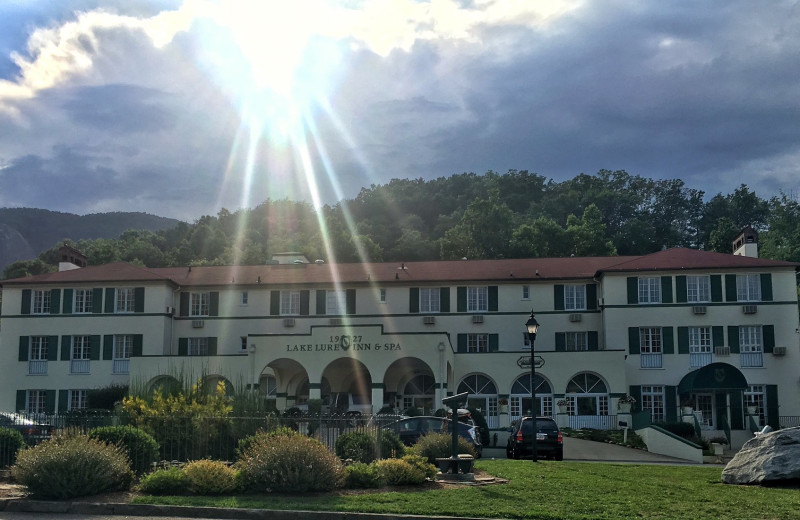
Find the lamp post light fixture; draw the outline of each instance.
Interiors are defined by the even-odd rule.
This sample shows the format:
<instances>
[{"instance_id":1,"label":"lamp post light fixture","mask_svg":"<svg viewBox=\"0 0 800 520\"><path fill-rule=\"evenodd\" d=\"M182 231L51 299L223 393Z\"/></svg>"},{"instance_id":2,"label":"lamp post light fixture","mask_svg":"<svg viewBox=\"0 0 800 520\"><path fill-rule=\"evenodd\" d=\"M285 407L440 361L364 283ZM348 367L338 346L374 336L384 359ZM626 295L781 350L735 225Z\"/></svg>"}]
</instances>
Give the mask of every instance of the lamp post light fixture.
<instances>
[{"instance_id":1,"label":"lamp post light fixture","mask_svg":"<svg viewBox=\"0 0 800 520\"><path fill-rule=\"evenodd\" d=\"M530 382L531 394L532 445L532 461L538 462L537 449L537 435L538 435L536 419L537 415L535 403L536 392L535 387L535 365L534 356L535 352L534 347L536 335L539 328L539 324L535 317L533 309L529 318L526 323L527 330L530 343L531 355L531 378Z\"/></svg>"}]
</instances>

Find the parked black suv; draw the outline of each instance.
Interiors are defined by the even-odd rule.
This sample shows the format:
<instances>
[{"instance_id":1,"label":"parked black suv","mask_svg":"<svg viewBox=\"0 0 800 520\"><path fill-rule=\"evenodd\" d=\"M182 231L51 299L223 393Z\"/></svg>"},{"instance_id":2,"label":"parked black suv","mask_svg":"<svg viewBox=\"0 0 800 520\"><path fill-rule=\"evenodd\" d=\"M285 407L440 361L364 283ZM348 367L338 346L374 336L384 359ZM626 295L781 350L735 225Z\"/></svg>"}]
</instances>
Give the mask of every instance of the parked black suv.
<instances>
[{"instance_id":1,"label":"parked black suv","mask_svg":"<svg viewBox=\"0 0 800 520\"><path fill-rule=\"evenodd\" d=\"M408 417L389 424L383 427L397 433L401 441L405 444L410 446L418 442L421 436L431 432L440 433L447 433L451 432L450 428L451 420L444 418L432 416L418 416L414 417ZM478 428L473 425L458 421L457 425L458 429L458 434L472 444L478 459L482 454L482 447Z\"/></svg>"},{"instance_id":2,"label":"parked black suv","mask_svg":"<svg viewBox=\"0 0 800 520\"><path fill-rule=\"evenodd\" d=\"M537 431L537 458L551 458L559 461L563 460L563 436L556 423L553 419L545 417L536 417ZM532 452L532 444L533 422L530 417L523 417L512 422L511 429L511 434L508 439L506 450L508 458L518 459L523 458L531 458Z\"/></svg>"}]
</instances>

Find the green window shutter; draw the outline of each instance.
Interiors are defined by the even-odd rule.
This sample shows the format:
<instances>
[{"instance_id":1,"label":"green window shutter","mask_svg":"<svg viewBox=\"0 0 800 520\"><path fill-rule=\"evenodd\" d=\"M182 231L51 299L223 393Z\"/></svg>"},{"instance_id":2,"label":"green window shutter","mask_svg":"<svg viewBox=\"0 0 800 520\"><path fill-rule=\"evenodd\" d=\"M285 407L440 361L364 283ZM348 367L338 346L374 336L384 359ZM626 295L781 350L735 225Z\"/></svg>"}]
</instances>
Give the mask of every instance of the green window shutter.
<instances>
[{"instance_id":1,"label":"green window shutter","mask_svg":"<svg viewBox=\"0 0 800 520\"><path fill-rule=\"evenodd\" d=\"M92 313L98 314L102 313L103 309L103 288L94 288L92 291Z\"/></svg>"},{"instance_id":2,"label":"green window shutter","mask_svg":"<svg viewBox=\"0 0 800 520\"><path fill-rule=\"evenodd\" d=\"M114 335L104 335L103 340L103 360L113 360L113 353Z\"/></svg>"},{"instance_id":3,"label":"green window shutter","mask_svg":"<svg viewBox=\"0 0 800 520\"><path fill-rule=\"evenodd\" d=\"M489 352L499 352L499 334L489 334L488 340L488 344Z\"/></svg>"},{"instance_id":4,"label":"green window shutter","mask_svg":"<svg viewBox=\"0 0 800 520\"><path fill-rule=\"evenodd\" d=\"M739 334L739 330L738 326L728 326L728 342L730 349L731 353L740 353Z\"/></svg>"},{"instance_id":5,"label":"green window shutter","mask_svg":"<svg viewBox=\"0 0 800 520\"><path fill-rule=\"evenodd\" d=\"M467 308L467 287L457 287L457 312L466 312Z\"/></svg>"},{"instance_id":6,"label":"green window shutter","mask_svg":"<svg viewBox=\"0 0 800 520\"><path fill-rule=\"evenodd\" d=\"M731 414L731 429L740 430L744 429L743 391L739 390L733 390L730 392Z\"/></svg>"},{"instance_id":7,"label":"green window shutter","mask_svg":"<svg viewBox=\"0 0 800 520\"><path fill-rule=\"evenodd\" d=\"M724 326L712 326L712 345L715 347L720 347L724 346Z\"/></svg>"},{"instance_id":8,"label":"green window shutter","mask_svg":"<svg viewBox=\"0 0 800 520\"><path fill-rule=\"evenodd\" d=\"M61 289L51 289L50 294L51 294L50 309L50 314L60 314L61 310Z\"/></svg>"},{"instance_id":9,"label":"green window shutter","mask_svg":"<svg viewBox=\"0 0 800 520\"><path fill-rule=\"evenodd\" d=\"M214 291L209 293L209 316L219 316L219 292Z\"/></svg>"},{"instance_id":10,"label":"green window shutter","mask_svg":"<svg viewBox=\"0 0 800 520\"><path fill-rule=\"evenodd\" d=\"M458 334L457 337L457 351L460 353L467 352L467 334Z\"/></svg>"},{"instance_id":11,"label":"green window shutter","mask_svg":"<svg viewBox=\"0 0 800 520\"><path fill-rule=\"evenodd\" d=\"M178 355L181 356L187 356L188 354L188 338L179 338L178 343Z\"/></svg>"},{"instance_id":12,"label":"green window shutter","mask_svg":"<svg viewBox=\"0 0 800 520\"><path fill-rule=\"evenodd\" d=\"M67 411L68 407L69 391L67 390L59 390L58 407L59 414Z\"/></svg>"},{"instance_id":13,"label":"green window shutter","mask_svg":"<svg viewBox=\"0 0 800 520\"><path fill-rule=\"evenodd\" d=\"M560 284L556 284L554 287L554 310L564 310L564 285Z\"/></svg>"},{"instance_id":14,"label":"green window shutter","mask_svg":"<svg viewBox=\"0 0 800 520\"><path fill-rule=\"evenodd\" d=\"M497 312L499 308L498 286L488 286L488 312Z\"/></svg>"},{"instance_id":15,"label":"green window shutter","mask_svg":"<svg viewBox=\"0 0 800 520\"><path fill-rule=\"evenodd\" d=\"M143 353L143 334L133 334L133 342L131 356L134 357L142 357ZM188 339L187 344L188 346Z\"/></svg>"},{"instance_id":16,"label":"green window shutter","mask_svg":"<svg viewBox=\"0 0 800 520\"><path fill-rule=\"evenodd\" d=\"M71 355L72 337L68 335L63 335L61 339L61 361L67 361L71 360Z\"/></svg>"},{"instance_id":17,"label":"green window shutter","mask_svg":"<svg viewBox=\"0 0 800 520\"><path fill-rule=\"evenodd\" d=\"M673 299L672 284L672 276L661 276L661 303L672 303Z\"/></svg>"},{"instance_id":18,"label":"green window shutter","mask_svg":"<svg viewBox=\"0 0 800 520\"><path fill-rule=\"evenodd\" d=\"M712 302L723 302L722 289L722 279L721 275L711 275L710 278L711 298Z\"/></svg>"},{"instance_id":19,"label":"green window shutter","mask_svg":"<svg viewBox=\"0 0 800 520\"><path fill-rule=\"evenodd\" d=\"M346 314L351 315L356 315L356 289L346 289Z\"/></svg>"},{"instance_id":20,"label":"green window shutter","mask_svg":"<svg viewBox=\"0 0 800 520\"><path fill-rule=\"evenodd\" d=\"M725 301L737 301L737 292L736 275L730 274L725 274Z\"/></svg>"},{"instance_id":21,"label":"green window shutter","mask_svg":"<svg viewBox=\"0 0 800 520\"><path fill-rule=\"evenodd\" d=\"M673 327L662 327L662 339L663 343L662 348L664 354L674 354L674 334Z\"/></svg>"},{"instance_id":22,"label":"green window shutter","mask_svg":"<svg viewBox=\"0 0 800 520\"><path fill-rule=\"evenodd\" d=\"M217 350L218 338L216 337L209 337L207 338L208 348L208 355L211 356L216 356L217 354Z\"/></svg>"},{"instance_id":23,"label":"green window shutter","mask_svg":"<svg viewBox=\"0 0 800 520\"><path fill-rule=\"evenodd\" d=\"M134 290L134 312L143 313L145 308L145 287L135 287Z\"/></svg>"},{"instance_id":24,"label":"green window shutter","mask_svg":"<svg viewBox=\"0 0 800 520\"><path fill-rule=\"evenodd\" d=\"M113 288L106 288L105 293L105 313L114 313L115 307L115 302L116 290Z\"/></svg>"},{"instance_id":25,"label":"green window shutter","mask_svg":"<svg viewBox=\"0 0 800 520\"><path fill-rule=\"evenodd\" d=\"M440 312L445 313L450 313L450 287L441 287L440 290Z\"/></svg>"},{"instance_id":26,"label":"green window shutter","mask_svg":"<svg viewBox=\"0 0 800 520\"><path fill-rule=\"evenodd\" d=\"M597 331L589 331L587 335L588 349L590 351L599 351L599 336Z\"/></svg>"},{"instance_id":27,"label":"green window shutter","mask_svg":"<svg viewBox=\"0 0 800 520\"><path fill-rule=\"evenodd\" d=\"M58 341L59 337L54 335L55 336L47 336L47 355L48 361L58 361Z\"/></svg>"},{"instance_id":28,"label":"green window shutter","mask_svg":"<svg viewBox=\"0 0 800 520\"><path fill-rule=\"evenodd\" d=\"M566 351L566 334L563 332L556 332L555 335L555 352L562 352Z\"/></svg>"},{"instance_id":29,"label":"green window shutter","mask_svg":"<svg viewBox=\"0 0 800 520\"><path fill-rule=\"evenodd\" d=\"M90 335L89 339L90 349L90 360L99 360L101 352L101 335Z\"/></svg>"},{"instance_id":30,"label":"green window shutter","mask_svg":"<svg viewBox=\"0 0 800 520\"><path fill-rule=\"evenodd\" d=\"M45 408L47 412L51 414L55 413L56 399L56 390L45 390Z\"/></svg>"},{"instance_id":31,"label":"green window shutter","mask_svg":"<svg viewBox=\"0 0 800 520\"><path fill-rule=\"evenodd\" d=\"M770 273L763 273L760 275L761 289L761 301L772 301L773 299L772 281Z\"/></svg>"},{"instance_id":32,"label":"green window shutter","mask_svg":"<svg viewBox=\"0 0 800 520\"><path fill-rule=\"evenodd\" d=\"M322 315L326 314L326 290L316 290L316 315Z\"/></svg>"},{"instance_id":33,"label":"green window shutter","mask_svg":"<svg viewBox=\"0 0 800 520\"><path fill-rule=\"evenodd\" d=\"M775 345L775 333L773 325L766 325L762 327L764 353L772 353L774 349Z\"/></svg>"},{"instance_id":34,"label":"green window shutter","mask_svg":"<svg viewBox=\"0 0 800 520\"><path fill-rule=\"evenodd\" d=\"M678 354L690 354L689 341L689 336L688 327L679 326L677 327L678 345Z\"/></svg>"},{"instance_id":35,"label":"green window shutter","mask_svg":"<svg viewBox=\"0 0 800 520\"><path fill-rule=\"evenodd\" d=\"M30 340L29 336L19 336L19 344L18 361L28 361L28 357L29 351Z\"/></svg>"},{"instance_id":36,"label":"green window shutter","mask_svg":"<svg viewBox=\"0 0 800 520\"><path fill-rule=\"evenodd\" d=\"M597 295L597 284L591 283L586 285L586 296L587 310L597 310L598 306Z\"/></svg>"},{"instance_id":37,"label":"green window shutter","mask_svg":"<svg viewBox=\"0 0 800 520\"><path fill-rule=\"evenodd\" d=\"M62 314L72 314L73 294L73 289L64 289L63 294Z\"/></svg>"},{"instance_id":38,"label":"green window shutter","mask_svg":"<svg viewBox=\"0 0 800 520\"><path fill-rule=\"evenodd\" d=\"M409 313L419 313L419 288L415 287L411 287L409 290Z\"/></svg>"},{"instance_id":39,"label":"green window shutter","mask_svg":"<svg viewBox=\"0 0 800 520\"><path fill-rule=\"evenodd\" d=\"M677 387L673 386L664 386L665 406L665 414L666 422L677 422L678 418Z\"/></svg>"},{"instance_id":40,"label":"green window shutter","mask_svg":"<svg viewBox=\"0 0 800 520\"><path fill-rule=\"evenodd\" d=\"M629 354L640 354L640 344L639 327L629 327L628 331L629 339Z\"/></svg>"},{"instance_id":41,"label":"green window shutter","mask_svg":"<svg viewBox=\"0 0 800 520\"><path fill-rule=\"evenodd\" d=\"M15 411L22 412L26 411L27 407L27 390L16 390L16 407Z\"/></svg>"},{"instance_id":42,"label":"green window shutter","mask_svg":"<svg viewBox=\"0 0 800 520\"><path fill-rule=\"evenodd\" d=\"M180 309L179 314L181 317L185 317L189 316L190 306L190 292L181 292L179 299Z\"/></svg>"},{"instance_id":43,"label":"green window shutter","mask_svg":"<svg viewBox=\"0 0 800 520\"><path fill-rule=\"evenodd\" d=\"M687 285L686 276L680 275L675 277L675 287L676 291L675 298L676 303L687 303Z\"/></svg>"},{"instance_id":44,"label":"green window shutter","mask_svg":"<svg viewBox=\"0 0 800 520\"><path fill-rule=\"evenodd\" d=\"M778 389L778 385L766 385L766 422L774 429L779 429L779 412Z\"/></svg>"},{"instance_id":45,"label":"green window shutter","mask_svg":"<svg viewBox=\"0 0 800 520\"><path fill-rule=\"evenodd\" d=\"M275 316L280 315L280 290L270 290L270 307L269 311L270 315Z\"/></svg>"},{"instance_id":46,"label":"green window shutter","mask_svg":"<svg viewBox=\"0 0 800 520\"><path fill-rule=\"evenodd\" d=\"M310 300L310 290L300 290L300 315L305 316L309 316Z\"/></svg>"},{"instance_id":47,"label":"green window shutter","mask_svg":"<svg viewBox=\"0 0 800 520\"><path fill-rule=\"evenodd\" d=\"M629 388L629 393L636 401L632 408L632 411L641 411L641 401L642 403L641 394L641 385L630 385Z\"/></svg>"},{"instance_id":48,"label":"green window shutter","mask_svg":"<svg viewBox=\"0 0 800 520\"><path fill-rule=\"evenodd\" d=\"M628 304L638 304L638 277L627 277L627 300Z\"/></svg>"},{"instance_id":49,"label":"green window shutter","mask_svg":"<svg viewBox=\"0 0 800 520\"><path fill-rule=\"evenodd\" d=\"M21 314L30 314L31 312L32 291L29 289L25 289L22 291L21 308Z\"/></svg>"}]
</instances>

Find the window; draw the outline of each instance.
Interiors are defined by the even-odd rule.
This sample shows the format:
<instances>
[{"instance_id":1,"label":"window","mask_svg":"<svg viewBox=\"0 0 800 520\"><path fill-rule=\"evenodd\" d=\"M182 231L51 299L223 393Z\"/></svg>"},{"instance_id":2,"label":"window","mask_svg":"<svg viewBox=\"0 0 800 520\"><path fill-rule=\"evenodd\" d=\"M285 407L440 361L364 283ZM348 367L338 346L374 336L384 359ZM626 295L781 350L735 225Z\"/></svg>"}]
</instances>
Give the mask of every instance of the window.
<instances>
[{"instance_id":1,"label":"window","mask_svg":"<svg viewBox=\"0 0 800 520\"><path fill-rule=\"evenodd\" d=\"M46 314L50 313L51 303L51 294L50 290L33 290L33 306L32 313L37 314Z\"/></svg>"},{"instance_id":2,"label":"window","mask_svg":"<svg viewBox=\"0 0 800 520\"><path fill-rule=\"evenodd\" d=\"M281 315L300 315L300 291L280 291L280 311Z\"/></svg>"},{"instance_id":3,"label":"window","mask_svg":"<svg viewBox=\"0 0 800 520\"><path fill-rule=\"evenodd\" d=\"M387 301L387 292L385 288L381 288L380 290L379 288L379 299L380 303L386 303Z\"/></svg>"},{"instance_id":4,"label":"window","mask_svg":"<svg viewBox=\"0 0 800 520\"><path fill-rule=\"evenodd\" d=\"M759 367L763 366L763 351L762 330L761 326L739 326L740 359L742 367Z\"/></svg>"},{"instance_id":5,"label":"window","mask_svg":"<svg viewBox=\"0 0 800 520\"><path fill-rule=\"evenodd\" d=\"M118 288L116 291L116 305L115 312L120 313L125 313L134 312L135 308L135 292L134 288Z\"/></svg>"},{"instance_id":6,"label":"window","mask_svg":"<svg viewBox=\"0 0 800 520\"><path fill-rule=\"evenodd\" d=\"M703 303L711 301L710 292L710 277L706 275L704 276L686 276L687 286L687 302L692 303Z\"/></svg>"},{"instance_id":7,"label":"window","mask_svg":"<svg viewBox=\"0 0 800 520\"><path fill-rule=\"evenodd\" d=\"M588 349L587 332L565 332L566 347L566 351L587 351Z\"/></svg>"},{"instance_id":8,"label":"window","mask_svg":"<svg viewBox=\"0 0 800 520\"><path fill-rule=\"evenodd\" d=\"M28 361L28 374L37 375L47 374L48 348L48 337L44 336L32 336L30 339L30 347Z\"/></svg>"},{"instance_id":9,"label":"window","mask_svg":"<svg viewBox=\"0 0 800 520\"><path fill-rule=\"evenodd\" d=\"M659 277L640 277L638 280L638 302L641 304L653 304L661 302L661 281Z\"/></svg>"},{"instance_id":10,"label":"window","mask_svg":"<svg viewBox=\"0 0 800 520\"><path fill-rule=\"evenodd\" d=\"M248 291L243 291L241 294L241 305L248 305L249 296Z\"/></svg>"},{"instance_id":11,"label":"window","mask_svg":"<svg viewBox=\"0 0 800 520\"><path fill-rule=\"evenodd\" d=\"M530 287L526 285L522 287L522 299L525 300L529 300L530 298Z\"/></svg>"},{"instance_id":12,"label":"window","mask_svg":"<svg viewBox=\"0 0 800 520\"><path fill-rule=\"evenodd\" d=\"M193 317L209 316L209 310L210 294L206 292L207 293L190 293L189 302L189 315Z\"/></svg>"},{"instance_id":13,"label":"window","mask_svg":"<svg viewBox=\"0 0 800 520\"><path fill-rule=\"evenodd\" d=\"M662 332L660 327L643 327L639 329L641 362L641 368L662 368Z\"/></svg>"},{"instance_id":14,"label":"window","mask_svg":"<svg viewBox=\"0 0 800 520\"><path fill-rule=\"evenodd\" d=\"M117 374L125 374L129 373L130 358L132 353L133 343L133 335L114 335L114 341L113 360L112 373Z\"/></svg>"},{"instance_id":15,"label":"window","mask_svg":"<svg viewBox=\"0 0 800 520\"><path fill-rule=\"evenodd\" d=\"M759 424L766 424L766 409L765 405L766 401L765 396L765 385L749 385L748 389L744 392L745 406L748 407L756 407L756 413L759 417Z\"/></svg>"},{"instance_id":16,"label":"window","mask_svg":"<svg viewBox=\"0 0 800 520\"><path fill-rule=\"evenodd\" d=\"M81 335L72 337L70 373L89 373L90 357L90 345L89 336Z\"/></svg>"},{"instance_id":17,"label":"window","mask_svg":"<svg viewBox=\"0 0 800 520\"><path fill-rule=\"evenodd\" d=\"M440 296L441 292L439 288L420 288L419 293L419 308L421 313L436 313L440 312Z\"/></svg>"},{"instance_id":18,"label":"window","mask_svg":"<svg viewBox=\"0 0 800 520\"><path fill-rule=\"evenodd\" d=\"M90 289L75 289L73 299L74 297L73 306L73 312L78 314L85 313L91 313L93 310L93 291Z\"/></svg>"},{"instance_id":19,"label":"window","mask_svg":"<svg viewBox=\"0 0 800 520\"><path fill-rule=\"evenodd\" d=\"M586 285L564 285L564 306L565 310L586 310Z\"/></svg>"},{"instance_id":20,"label":"window","mask_svg":"<svg viewBox=\"0 0 800 520\"><path fill-rule=\"evenodd\" d=\"M87 407L87 390L69 390L69 397L68 410L76 410L83 409Z\"/></svg>"},{"instance_id":21,"label":"window","mask_svg":"<svg viewBox=\"0 0 800 520\"><path fill-rule=\"evenodd\" d=\"M488 312L488 287L467 287L467 312Z\"/></svg>"},{"instance_id":22,"label":"window","mask_svg":"<svg viewBox=\"0 0 800 520\"><path fill-rule=\"evenodd\" d=\"M760 275L756 274L750 274L746 275L736 275L737 299L739 301L760 301L761 299Z\"/></svg>"},{"instance_id":23,"label":"window","mask_svg":"<svg viewBox=\"0 0 800 520\"><path fill-rule=\"evenodd\" d=\"M690 367L700 367L708 365L712 362L712 332L710 327L688 327L689 340L690 362Z\"/></svg>"},{"instance_id":24,"label":"window","mask_svg":"<svg viewBox=\"0 0 800 520\"><path fill-rule=\"evenodd\" d=\"M26 412L33 414L41 414L46 413L46 390L28 390L27 395L27 405Z\"/></svg>"},{"instance_id":25,"label":"window","mask_svg":"<svg viewBox=\"0 0 800 520\"><path fill-rule=\"evenodd\" d=\"M331 315L341 315L346 313L346 290L328 290L326 293L326 314Z\"/></svg>"},{"instance_id":26,"label":"window","mask_svg":"<svg viewBox=\"0 0 800 520\"><path fill-rule=\"evenodd\" d=\"M488 334L467 334L467 352L488 352Z\"/></svg>"},{"instance_id":27,"label":"window","mask_svg":"<svg viewBox=\"0 0 800 520\"><path fill-rule=\"evenodd\" d=\"M530 374L526 374L519 377L512 385L510 399L510 411L511 419L517 419L523 415L531 416L531 393L530 386L531 378ZM553 399L552 390L550 384L537 373L534 378L534 382L536 398L535 413L540 416L553 417Z\"/></svg>"},{"instance_id":28,"label":"window","mask_svg":"<svg viewBox=\"0 0 800 520\"><path fill-rule=\"evenodd\" d=\"M188 356L209 356L208 343L208 338L204 337L199 338L188 338Z\"/></svg>"},{"instance_id":29,"label":"window","mask_svg":"<svg viewBox=\"0 0 800 520\"><path fill-rule=\"evenodd\" d=\"M664 386L642 386L641 389L642 411L649 411L651 415L651 421L665 421L664 398Z\"/></svg>"},{"instance_id":30,"label":"window","mask_svg":"<svg viewBox=\"0 0 800 520\"><path fill-rule=\"evenodd\" d=\"M567 385L566 390L567 395L565 398L568 402L567 411L569 415L579 415L584 416L591 415L608 416L608 399L607 388L604 382L596 375L589 373L581 373L571 379Z\"/></svg>"}]
</instances>

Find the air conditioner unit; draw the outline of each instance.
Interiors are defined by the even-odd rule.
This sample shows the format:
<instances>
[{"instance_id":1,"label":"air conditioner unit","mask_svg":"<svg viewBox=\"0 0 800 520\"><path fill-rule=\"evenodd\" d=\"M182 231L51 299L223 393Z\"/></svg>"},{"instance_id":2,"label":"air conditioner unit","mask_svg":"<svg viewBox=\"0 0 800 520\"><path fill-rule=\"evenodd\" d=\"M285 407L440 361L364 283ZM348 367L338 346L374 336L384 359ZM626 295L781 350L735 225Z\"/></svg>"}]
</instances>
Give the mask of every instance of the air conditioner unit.
<instances>
[{"instance_id":1,"label":"air conditioner unit","mask_svg":"<svg viewBox=\"0 0 800 520\"><path fill-rule=\"evenodd\" d=\"M195 328L203 328L204 326L204 320L193 320L192 323L192 327Z\"/></svg>"},{"instance_id":2,"label":"air conditioner unit","mask_svg":"<svg viewBox=\"0 0 800 520\"><path fill-rule=\"evenodd\" d=\"M580 322L582 319L582 315L579 313L574 313L569 315L569 321L572 322Z\"/></svg>"},{"instance_id":3,"label":"air conditioner unit","mask_svg":"<svg viewBox=\"0 0 800 520\"><path fill-rule=\"evenodd\" d=\"M742 310L744 314L753 314L757 313L757 305L743 305Z\"/></svg>"},{"instance_id":4,"label":"air conditioner unit","mask_svg":"<svg viewBox=\"0 0 800 520\"><path fill-rule=\"evenodd\" d=\"M715 347L715 355L718 356L729 356L730 354L730 347L724 346L719 346Z\"/></svg>"},{"instance_id":5,"label":"air conditioner unit","mask_svg":"<svg viewBox=\"0 0 800 520\"><path fill-rule=\"evenodd\" d=\"M174 308L171 306L166 306L166 313L169 315L173 315L174 311Z\"/></svg>"},{"instance_id":6,"label":"air conditioner unit","mask_svg":"<svg viewBox=\"0 0 800 520\"><path fill-rule=\"evenodd\" d=\"M472 323L478 324L484 322L484 316L482 315L473 315L472 318Z\"/></svg>"},{"instance_id":7,"label":"air conditioner unit","mask_svg":"<svg viewBox=\"0 0 800 520\"><path fill-rule=\"evenodd\" d=\"M340 326L343 324L343 320L340 318L330 318L329 323L334 326Z\"/></svg>"},{"instance_id":8,"label":"air conditioner unit","mask_svg":"<svg viewBox=\"0 0 800 520\"><path fill-rule=\"evenodd\" d=\"M423 319L423 323L427 325L430 325L435 324L435 317L433 316L424 316Z\"/></svg>"},{"instance_id":9,"label":"air conditioner unit","mask_svg":"<svg viewBox=\"0 0 800 520\"><path fill-rule=\"evenodd\" d=\"M705 315L707 312L707 307L705 306L693 306L692 309L692 314L697 315Z\"/></svg>"},{"instance_id":10,"label":"air conditioner unit","mask_svg":"<svg viewBox=\"0 0 800 520\"><path fill-rule=\"evenodd\" d=\"M786 353L786 347L774 347L772 352L774 356L784 356Z\"/></svg>"},{"instance_id":11,"label":"air conditioner unit","mask_svg":"<svg viewBox=\"0 0 800 520\"><path fill-rule=\"evenodd\" d=\"M294 327L295 325L295 318L284 318L283 321L283 325L286 327Z\"/></svg>"}]
</instances>

